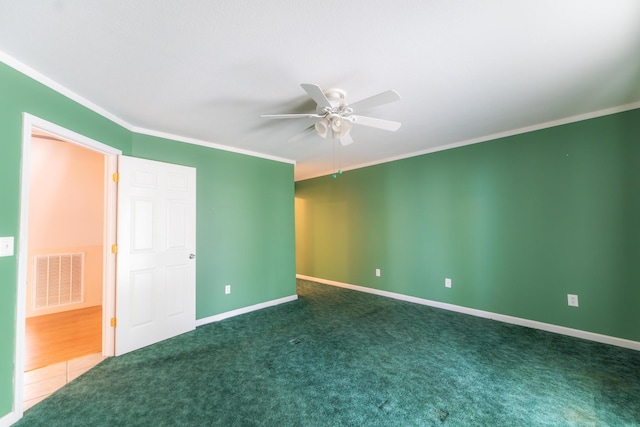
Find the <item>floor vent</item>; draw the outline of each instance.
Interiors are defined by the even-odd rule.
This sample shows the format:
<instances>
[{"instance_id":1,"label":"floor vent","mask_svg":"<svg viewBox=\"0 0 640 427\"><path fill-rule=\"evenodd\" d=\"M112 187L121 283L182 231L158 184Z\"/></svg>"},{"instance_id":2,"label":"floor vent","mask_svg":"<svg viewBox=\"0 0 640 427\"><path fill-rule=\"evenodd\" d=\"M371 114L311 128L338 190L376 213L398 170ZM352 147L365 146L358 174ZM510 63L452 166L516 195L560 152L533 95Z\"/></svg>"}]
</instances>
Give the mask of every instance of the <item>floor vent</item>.
<instances>
[{"instance_id":1,"label":"floor vent","mask_svg":"<svg viewBox=\"0 0 640 427\"><path fill-rule=\"evenodd\" d=\"M39 256L35 256L35 308L38 309L53 307L75 303L79 303L83 301L84 253L74 253L72 254L62 254Z\"/></svg>"}]
</instances>

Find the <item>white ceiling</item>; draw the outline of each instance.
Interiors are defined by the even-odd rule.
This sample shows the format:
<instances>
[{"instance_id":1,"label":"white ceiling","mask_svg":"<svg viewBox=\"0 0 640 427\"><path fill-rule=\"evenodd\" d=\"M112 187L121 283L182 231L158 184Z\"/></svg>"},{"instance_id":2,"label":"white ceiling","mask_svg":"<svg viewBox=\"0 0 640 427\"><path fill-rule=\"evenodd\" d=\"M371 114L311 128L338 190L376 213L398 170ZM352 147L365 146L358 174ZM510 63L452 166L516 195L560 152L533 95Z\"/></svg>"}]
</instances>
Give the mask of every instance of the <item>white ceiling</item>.
<instances>
[{"instance_id":1,"label":"white ceiling","mask_svg":"<svg viewBox=\"0 0 640 427\"><path fill-rule=\"evenodd\" d=\"M601 110L614 111L640 107L640 0L533 0L527 1L477 0L326 0L313 2L297 0L248 1L244 0L144 0L74 1L60 0L0 1L0 52L41 74L127 124L130 129L146 133L174 135L181 140L219 144L236 150L296 161L296 180L379 162L473 142L593 115ZM312 112L315 105L299 85L312 82L324 88L337 87L346 90L348 103L394 88L403 99L360 113L403 123L397 133L357 126L352 132L355 144L334 149L332 142L312 134L292 144L287 140L313 123L307 120L266 120L258 115Z\"/></svg>"}]
</instances>

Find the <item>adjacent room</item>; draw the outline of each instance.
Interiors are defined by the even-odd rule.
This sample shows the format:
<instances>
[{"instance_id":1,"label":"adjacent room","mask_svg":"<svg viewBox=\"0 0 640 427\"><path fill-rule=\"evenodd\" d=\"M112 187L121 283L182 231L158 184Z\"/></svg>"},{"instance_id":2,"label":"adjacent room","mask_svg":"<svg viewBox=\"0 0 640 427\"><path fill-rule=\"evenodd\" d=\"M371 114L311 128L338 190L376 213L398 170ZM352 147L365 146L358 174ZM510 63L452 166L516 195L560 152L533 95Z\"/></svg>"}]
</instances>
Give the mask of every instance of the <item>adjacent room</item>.
<instances>
[{"instance_id":1,"label":"adjacent room","mask_svg":"<svg viewBox=\"0 0 640 427\"><path fill-rule=\"evenodd\" d=\"M377 1L303 3L283 0L267 4L227 1L163 2L62 2L16 2L0 5L0 342L0 425L395 425L640 425L640 113L640 3L634 1Z\"/></svg>"}]
</instances>

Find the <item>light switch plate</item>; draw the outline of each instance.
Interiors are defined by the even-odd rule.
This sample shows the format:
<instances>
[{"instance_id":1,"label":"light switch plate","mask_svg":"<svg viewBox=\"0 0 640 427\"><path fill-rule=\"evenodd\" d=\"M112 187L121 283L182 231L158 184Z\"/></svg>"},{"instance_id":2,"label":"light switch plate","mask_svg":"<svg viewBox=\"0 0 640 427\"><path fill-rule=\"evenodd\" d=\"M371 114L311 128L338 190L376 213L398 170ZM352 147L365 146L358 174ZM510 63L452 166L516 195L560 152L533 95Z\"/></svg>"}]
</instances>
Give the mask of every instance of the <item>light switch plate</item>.
<instances>
[{"instance_id":1,"label":"light switch plate","mask_svg":"<svg viewBox=\"0 0 640 427\"><path fill-rule=\"evenodd\" d=\"M0 237L0 257L11 256L15 255L14 254L14 237Z\"/></svg>"}]
</instances>

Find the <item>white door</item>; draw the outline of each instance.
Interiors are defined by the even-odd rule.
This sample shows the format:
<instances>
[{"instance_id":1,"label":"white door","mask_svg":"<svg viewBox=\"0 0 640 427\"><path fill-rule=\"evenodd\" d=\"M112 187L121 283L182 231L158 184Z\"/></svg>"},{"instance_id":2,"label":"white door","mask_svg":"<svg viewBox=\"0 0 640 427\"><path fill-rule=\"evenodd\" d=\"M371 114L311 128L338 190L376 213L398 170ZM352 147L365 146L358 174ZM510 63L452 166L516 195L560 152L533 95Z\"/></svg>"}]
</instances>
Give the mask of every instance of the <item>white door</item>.
<instances>
[{"instance_id":1,"label":"white door","mask_svg":"<svg viewBox=\"0 0 640 427\"><path fill-rule=\"evenodd\" d=\"M116 355L120 355L183 333L195 329L195 247L196 169L188 167L136 158L119 156L118 208L118 239L116 302Z\"/></svg>"}]
</instances>

